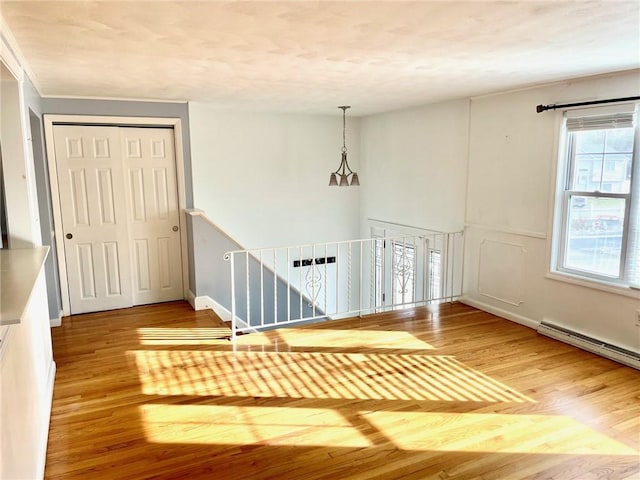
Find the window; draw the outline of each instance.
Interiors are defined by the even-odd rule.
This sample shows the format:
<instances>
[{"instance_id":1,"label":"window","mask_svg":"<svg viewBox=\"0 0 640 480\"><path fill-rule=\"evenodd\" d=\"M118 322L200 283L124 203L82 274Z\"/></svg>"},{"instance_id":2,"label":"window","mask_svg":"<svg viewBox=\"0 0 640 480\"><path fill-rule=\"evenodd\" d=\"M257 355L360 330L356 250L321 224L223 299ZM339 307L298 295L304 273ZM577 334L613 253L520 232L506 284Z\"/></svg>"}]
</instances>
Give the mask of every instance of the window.
<instances>
[{"instance_id":1,"label":"window","mask_svg":"<svg viewBox=\"0 0 640 480\"><path fill-rule=\"evenodd\" d=\"M440 299L442 295L441 268L442 268L440 251L433 249L429 249L429 255L428 259L429 263L429 284L428 298L435 299Z\"/></svg>"},{"instance_id":2,"label":"window","mask_svg":"<svg viewBox=\"0 0 640 480\"><path fill-rule=\"evenodd\" d=\"M640 286L640 185L640 168L638 158L638 133L633 106L623 106L606 109L580 110L565 112L564 145L560 153L559 190L557 197L554 270L590 280L616 284L625 287Z\"/></svg>"},{"instance_id":3,"label":"window","mask_svg":"<svg viewBox=\"0 0 640 480\"><path fill-rule=\"evenodd\" d=\"M398 307L401 308L408 308L414 302L416 283L416 245L403 242L399 240L389 239L389 244L392 245L392 257L387 259L385 251L387 240L380 238L375 238L375 296L376 306L383 306L387 301L385 292L387 289L385 283L385 262L391 262L390 270L391 290L390 292L391 298L390 304L406 304L406 307Z\"/></svg>"},{"instance_id":4,"label":"window","mask_svg":"<svg viewBox=\"0 0 640 480\"><path fill-rule=\"evenodd\" d=\"M383 284L384 280L384 251L385 241L381 238L376 238L375 241L375 306L383 306L385 300Z\"/></svg>"}]
</instances>

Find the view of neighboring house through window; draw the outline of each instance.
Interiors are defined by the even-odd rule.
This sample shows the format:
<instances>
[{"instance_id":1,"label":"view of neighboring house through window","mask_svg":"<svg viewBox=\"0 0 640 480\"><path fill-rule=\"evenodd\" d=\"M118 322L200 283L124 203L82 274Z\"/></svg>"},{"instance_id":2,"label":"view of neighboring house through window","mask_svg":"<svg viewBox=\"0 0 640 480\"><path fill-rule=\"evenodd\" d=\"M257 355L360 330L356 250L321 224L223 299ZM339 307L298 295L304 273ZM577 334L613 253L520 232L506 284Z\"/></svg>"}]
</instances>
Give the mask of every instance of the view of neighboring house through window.
<instances>
[{"instance_id":1,"label":"view of neighboring house through window","mask_svg":"<svg viewBox=\"0 0 640 480\"><path fill-rule=\"evenodd\" d=\"M555 261L557 270L590 279L617 283L627 286L640 284L640 195L637 153L637 127L634 123L634 111L584 116L580 116L579 111L567 112L565 148L560 163L562 179L557 212L562 218Z\"/></svg>"}]
</instances>

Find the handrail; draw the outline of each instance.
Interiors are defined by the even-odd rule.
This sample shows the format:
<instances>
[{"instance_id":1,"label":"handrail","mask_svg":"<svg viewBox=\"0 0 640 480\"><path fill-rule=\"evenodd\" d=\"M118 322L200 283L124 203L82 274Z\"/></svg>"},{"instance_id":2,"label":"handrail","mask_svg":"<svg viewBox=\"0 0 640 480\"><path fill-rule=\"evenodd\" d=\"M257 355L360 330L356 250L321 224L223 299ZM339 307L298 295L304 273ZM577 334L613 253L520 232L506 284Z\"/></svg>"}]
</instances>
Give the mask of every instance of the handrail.
<instances>
[{"instance_id":1,"label":"handrail","mask_svg":"<svg viewBox=\"0 0 640 480\"><path fill-rule=\"evenodd\" d=\"M194 208L189 209L184 209L185 213L193 217L197 216L201 218L204 222L208 224L212 227L216 229L225 237L230 241L237 245L241 245L238 241L210 219L203 210Z\"/></svg>"},{"instance_id":2,"label":"handrail","mask_svg":"<svg viewBox=\"0 0 640 480\"><path fill-rule=\"evenodd\" d=\"M283 326L308 321L367 313L454 299L462 295L462 274L463 232L422 231L426 232L418 235L396 235L289 246L234 250L225 253L223 258L230 263L231 277L231 305L232 339L239 333Z\"/></svg>"},{"instance_id":3,"label":"handrail","mask_svg":"<svg viewBox=\"0 0 640 480\"><path fill-rule=\"evenodd\" d=\"M406 224L390 221L384 220L368 217L368 220L371 222L377 223L384 227L392 226L395 227L400 227L405 229L409 228L408 229L436 234L454 234L459 232L457 231L445 231L430 229L413 225Z\"/></svg>"},{"instance_id":4,"label":"handrail","mask_svg":"<svg viewBox=\"0 0 640 480\"><path fill-rule=\"evenodd\" d=\"M191 218L190 226L194 244L194 277L196 277L197 295L203 297L204 302L223 318L231 320L232 300L237 296L232 294L228 277L227 269L229 265L223 258L226 250L242 248L239 242L221 228L208 217L205 212L199 209L188 209L184 211ZM286 285L285 280L266 264L262 265L264 277L268 277L271 284L275 285L275 289L282 289L282 285ZM291 291L290 296L298 301L311 302L304 294L301 300L299 292ZM199 249L195 247L195 242L203 242ZM196 292L194 292L194 304L196 297ZM250 300L255 302L255 297ZM196 235L196 231L201 233Z\"/></svg>"}]
</instances>

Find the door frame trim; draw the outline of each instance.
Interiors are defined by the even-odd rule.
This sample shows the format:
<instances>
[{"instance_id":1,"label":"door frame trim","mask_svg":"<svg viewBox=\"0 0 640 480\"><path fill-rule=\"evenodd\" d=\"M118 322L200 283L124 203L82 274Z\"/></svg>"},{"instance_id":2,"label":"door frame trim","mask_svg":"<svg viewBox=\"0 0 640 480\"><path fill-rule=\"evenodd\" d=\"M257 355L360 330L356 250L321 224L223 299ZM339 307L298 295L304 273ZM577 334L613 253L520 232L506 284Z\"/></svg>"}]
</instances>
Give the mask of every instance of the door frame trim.
<instances>
[{"instance_id":1,"label":"door frame trim","mask_svg":"<svg viewBox=\"0 0 640 480\"><path fill-rule=\"evenodd\" d=\"M188 244L186 222L186 180L185 176L182 134L182 123L180 118L160 117L134 117L110 116L73 115L45 114L43 117L46 149L54 224L52 235L56 240L56 248L63 316L70 316L70 301L64 245L63 239L62 218L57 172L57 163L55 152L53 133L53 127L57 124L65 124L91 126L140 127L165 127L173 129L174 137L176 172L176 179L178 191L178 202L181 243L183 299L186 299L189 289L189 277Z\"/></svg>"}]
</instances>

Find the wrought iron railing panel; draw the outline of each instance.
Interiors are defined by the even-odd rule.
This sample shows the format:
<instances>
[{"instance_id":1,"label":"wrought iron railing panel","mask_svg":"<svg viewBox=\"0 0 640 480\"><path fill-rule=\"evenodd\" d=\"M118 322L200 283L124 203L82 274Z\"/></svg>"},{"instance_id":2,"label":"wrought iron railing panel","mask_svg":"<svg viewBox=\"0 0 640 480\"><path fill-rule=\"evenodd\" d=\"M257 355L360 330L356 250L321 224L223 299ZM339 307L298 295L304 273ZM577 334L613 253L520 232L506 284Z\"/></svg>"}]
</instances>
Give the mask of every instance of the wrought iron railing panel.
<instances>
[{"instance_id":1,"label":"wrought iron railing panel","mask_svg":"<svg viewBox=\"0 0 640 480\"><path fill-rule=\"evenodd\" d=\"M380 237L339 242L231 251L224 256L230 262L231 278L231 312L233 339L238 333L261 330L294 324L411 307L442 301L450 301L462 295L463 232L448 233L431 232L420 235Z\"/></svg>"}]
</instances>

